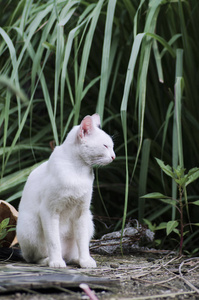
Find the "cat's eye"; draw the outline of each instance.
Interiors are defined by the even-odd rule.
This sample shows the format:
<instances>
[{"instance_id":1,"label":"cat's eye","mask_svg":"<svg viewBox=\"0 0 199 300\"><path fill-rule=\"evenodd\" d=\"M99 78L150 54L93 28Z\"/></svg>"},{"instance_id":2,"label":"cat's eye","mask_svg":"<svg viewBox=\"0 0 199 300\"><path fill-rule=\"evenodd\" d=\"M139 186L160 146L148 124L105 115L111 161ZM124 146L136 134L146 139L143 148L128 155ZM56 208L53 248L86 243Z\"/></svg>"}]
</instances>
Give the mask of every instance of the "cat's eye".
<instances>
[{"instance_id":1,"label":"cat's eye","mask_svg":"<svg viewBox=\"0 0 199 300\"><path fill-rule=\"evenodd\" d=\"M108 146L104 144L103 146L108 149Z\"/></svg>"}]
</instances>

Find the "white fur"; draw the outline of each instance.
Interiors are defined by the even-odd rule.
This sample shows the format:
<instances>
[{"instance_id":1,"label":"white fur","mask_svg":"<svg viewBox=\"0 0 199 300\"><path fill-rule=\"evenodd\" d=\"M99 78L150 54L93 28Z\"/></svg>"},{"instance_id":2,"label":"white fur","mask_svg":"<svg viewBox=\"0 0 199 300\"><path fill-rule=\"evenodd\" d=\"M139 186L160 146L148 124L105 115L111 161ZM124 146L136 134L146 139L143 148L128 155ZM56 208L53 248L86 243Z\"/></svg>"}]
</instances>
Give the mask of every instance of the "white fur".
<instances>
[{"instance_id":1,"label":"white fur","mask_svg":"<svg viewBox=\"0 0 199 300\"><path fill-rule=\"evenodd\" d=\"M90 268L96 266L96 263L89 253L89 243L94 232L94 228L91 213L89 209L92 195L92 189L94 177L92 167L94 165L105 165L111 162L115 157L112 138L99 128L100 122L99 116L96 114L84 118L79 126L75 126L69 133L65 141L62 145L55 148L48 161L42 164L33 171L28 178L24 189L19 207L19 214L17 228L17 237L25 260L29 262L42 263L57 268L67 267L65 261L75 261L82 267Z\"/></svg>"}]
</instances>

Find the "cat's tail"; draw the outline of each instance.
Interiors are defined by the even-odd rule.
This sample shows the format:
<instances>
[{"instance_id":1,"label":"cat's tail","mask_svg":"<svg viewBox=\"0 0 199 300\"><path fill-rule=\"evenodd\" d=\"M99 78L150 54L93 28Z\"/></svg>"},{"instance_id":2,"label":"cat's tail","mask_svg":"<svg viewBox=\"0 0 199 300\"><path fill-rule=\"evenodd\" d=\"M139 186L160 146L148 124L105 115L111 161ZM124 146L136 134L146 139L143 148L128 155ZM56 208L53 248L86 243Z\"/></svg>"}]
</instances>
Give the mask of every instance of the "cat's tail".
<instances>
[{"instance_id":1,"label":"cat's tail","mask_svg":"<svg viewBox=\"0 0 199 300\"><path fill-rule=\"evenodd\" d=\"M25 261L22 255L22 253L20 249L18 248L13 247L9 248L6 248L2 247L1 249L0 247L0 262L5 261Z\"/></svg>"}]
</instances>

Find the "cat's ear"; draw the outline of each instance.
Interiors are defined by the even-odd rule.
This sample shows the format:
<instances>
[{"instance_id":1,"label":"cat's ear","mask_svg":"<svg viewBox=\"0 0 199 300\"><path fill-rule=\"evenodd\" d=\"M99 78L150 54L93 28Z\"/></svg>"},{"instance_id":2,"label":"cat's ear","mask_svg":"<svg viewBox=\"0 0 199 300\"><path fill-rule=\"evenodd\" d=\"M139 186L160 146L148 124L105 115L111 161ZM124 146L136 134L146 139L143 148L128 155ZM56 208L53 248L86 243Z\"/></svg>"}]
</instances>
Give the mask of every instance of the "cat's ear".
<instances>
[{"instance_id":1,"label":"cat's ear","mask_svg":"<svg viewBox=\"0 0 199 300\"><path fill-rule=\"evenodd\" d=\"M97 127L101 128L100 124L101 126L100 117L98 114L94 114L93 116L92 114L92 118L94 123Z\"/></svg>"},{"instance_id":2,"label":"cat's ear","mask_svg":"<svg viewBox=\"0 0 199 300\"><path fill-rule=\"evenodd\" d=\"M100 128L101 128L101 125L100 118L99 114L95 113L97 114L93 114L92 117L93 120L95 125Z\"/></svg>"},{"instance_id":3,"label":"cat's ear","mask_svg":"<svg viewBox=\"0 0 199 300\"><path fill-rule=\"evenodd\" d=\"M91 116L86 116L82 121L79 128L78 132L78 136L81 138L82 138L86 135L87 135L91 134L94 126L93 124L93 120Z\"/></svg>"}]
</instances>

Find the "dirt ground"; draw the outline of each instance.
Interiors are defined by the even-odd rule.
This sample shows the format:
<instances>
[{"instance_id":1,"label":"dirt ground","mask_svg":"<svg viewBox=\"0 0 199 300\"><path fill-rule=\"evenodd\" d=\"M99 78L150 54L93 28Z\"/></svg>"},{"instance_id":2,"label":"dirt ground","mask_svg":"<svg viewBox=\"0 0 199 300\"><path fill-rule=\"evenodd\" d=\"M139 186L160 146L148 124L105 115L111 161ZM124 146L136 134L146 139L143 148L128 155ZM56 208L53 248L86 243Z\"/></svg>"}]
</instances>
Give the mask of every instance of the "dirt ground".
<instances>
[{"instance_id":1,"label":"dirt ground","mask_svg":"<svg viewBox=\"0 0 199 300\"><path fill-rule=\"evenodd\" d=\"M117 299L177 299L199 299L199 257L191 258L185 257L179 258L173 254L157 253L154 251L149 251L145 253L130 254L123 256L119 255L113 256L97 255L93 255L97 262L97 269L82 269L75 266L69 266L65 269L56 270L36 265L29 265L25 263L5 262L0 262L0 299L11 300L16 300L20 299L25 300L46 300L91 299L79 287L79 283L86 281L95 294L98 299L108 299L112 300ZM46 277L48 282L44 281Z\"/></svg>"}]
</instances>

